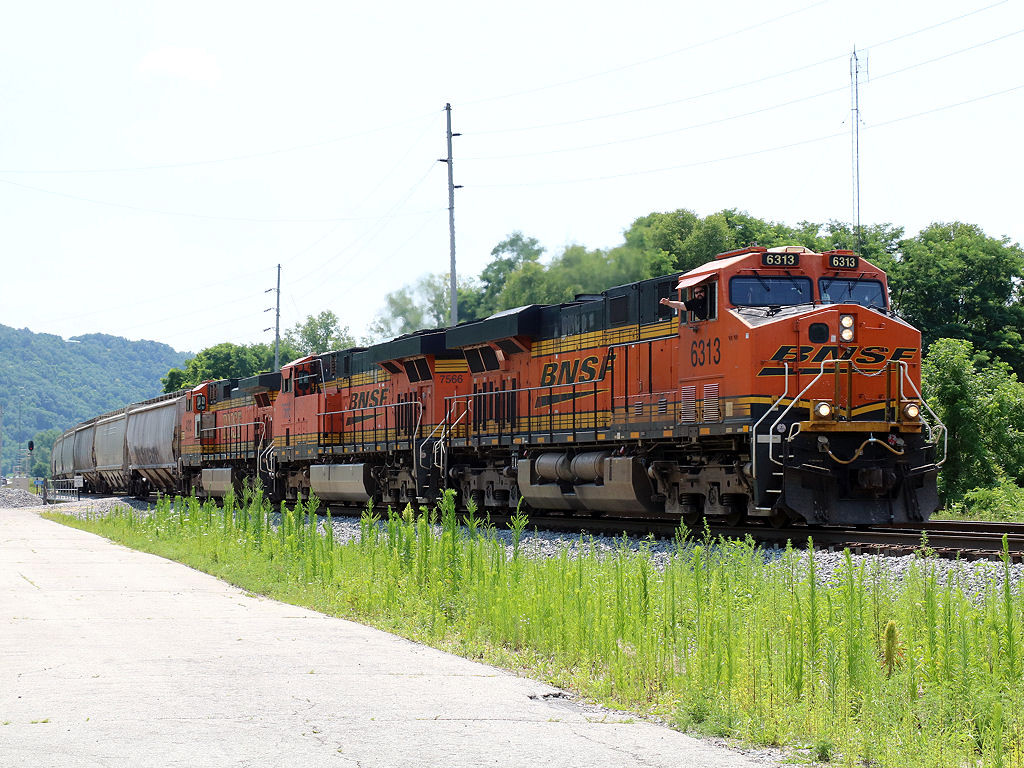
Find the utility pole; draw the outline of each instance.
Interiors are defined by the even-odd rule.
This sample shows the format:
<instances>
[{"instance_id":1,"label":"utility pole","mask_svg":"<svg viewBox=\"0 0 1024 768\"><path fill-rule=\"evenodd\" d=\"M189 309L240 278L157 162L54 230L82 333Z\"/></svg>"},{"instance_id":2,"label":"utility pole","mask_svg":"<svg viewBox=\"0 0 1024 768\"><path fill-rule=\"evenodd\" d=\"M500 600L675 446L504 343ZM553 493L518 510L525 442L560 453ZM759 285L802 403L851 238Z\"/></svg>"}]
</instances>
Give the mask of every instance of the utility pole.
<instances>
[{"instance_id":1,"label":"utility pole","mask_svg":"<svg viewBox=\"0 0 1024 768\"><path fill-rule=\"evenodd\" d=\"M852 116L851 133L852 171L853 175L852 200L853 213L852 222L857 244L857 251L861 249L863 242L860 218L860 178L859 155L859 75L862 69L867 73L867 58L862 64L854 47L850 60L851 94L851 110Z\"/></svg>"},{"instance_id":2,"label":"utility pole","mask_svg":"<svg viewBox=\"0 0 1024 768\"><path fill-rule=\"evenodd\" d=\"M265 312L275 310L275 324L273 328L275 332L274 351L274 371L280 370L279 351L279 342L280 336L279 332L280 310L280 287L281 265L277 264L277 277L276 288L266 289L265 294L276 290L276 302L275 307L267 308ZM269 327L263 330L267 333L270 329Z\"/></svg>"},{"instance_id":3,"label":"utility pole","mask_svg":"<svg viewBox=\"0 0 1024 768\"><path fill-rule=\"evenodd\" d=\"M448 169L449 224L450 242L450 325L455 326L458 322L457 287L454 218L454 190L462 187L454 184L453 165L452 138L461 134L452 132L451 104L446 102L445 110L447 114L447 147L448 153L447 158L443 158L438 161L447 163Z\"/></svg>"}]
</instances>

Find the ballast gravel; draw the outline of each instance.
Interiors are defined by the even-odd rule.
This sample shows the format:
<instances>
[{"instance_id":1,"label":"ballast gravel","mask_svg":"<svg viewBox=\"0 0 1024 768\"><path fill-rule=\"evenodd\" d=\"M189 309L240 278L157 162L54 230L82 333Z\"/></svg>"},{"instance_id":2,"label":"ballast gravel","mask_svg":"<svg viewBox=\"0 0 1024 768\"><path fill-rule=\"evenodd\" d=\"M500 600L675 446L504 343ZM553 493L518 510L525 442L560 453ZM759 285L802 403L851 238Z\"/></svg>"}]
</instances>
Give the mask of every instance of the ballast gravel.
<instances>
[{"instance_id":1,"label":"ballast gravel","mask_svg":"<svg viewBox=\"0 0 1024 768\"><path fill-rule=\"evenodd\" d=\"M42 498L25 490L9 487L2 487L0 490L0 509L7 508L23 508L41 506L43 505Z\"/></svg>"},{"instance_id":2,"label":"ballast gravel","mask_svg":"<svg viewBox=\"0 0 1024 768\"><path fill-rule=\"evenodd\" d=\"M1024 590L1024 564L1006 564L996 561L964 561L933 557L922 563L922 558L914 555L900 556L853 554L849 556L855 567L864 566L866 580L875 583L900 583L914 568L919 574L923 563L941 587L951 581L966 594L980 597L990 590L1002 590L1005 576L1008 572L1012 591L1019 594ZM663 569L677 550L676 542L670 540L622 536L576 535L527 528L522 533L519 545L520 556L535 558L561 557L564 552L571 558L582 552L591 552L598 556L609 555L623 549L636 553L644 552L655 569ZM119 508L130 507L140 511L150 510L154 504L126 497L92 499L58 505L59 511L82 516L102 515ZM846 577L846 553L815 550L813 556L818 582L822 584L836 583ZM331 521L336 541L343 543L360 538L360 521L358 517L334 516ZM40 500L31 494L4 488L0 493L0 506L40 506ZM762 546L755 550L766 563L783 566L786 550L778 547ZM489 534L504 542L510 557L515 546L512 530L496 528ZM810 569L810 557L806 551L797 549L797 567L800 576L806 576ZM701 542L690 541L685 546L691 550ZM279 523L280 515L274 514L271 521L275 526ZM7 503L8 495L21 503ZM326 518L320 517L320 526L326 525ZM719 546L713 540L707 546Z\"/></svg>"}]
</instances>

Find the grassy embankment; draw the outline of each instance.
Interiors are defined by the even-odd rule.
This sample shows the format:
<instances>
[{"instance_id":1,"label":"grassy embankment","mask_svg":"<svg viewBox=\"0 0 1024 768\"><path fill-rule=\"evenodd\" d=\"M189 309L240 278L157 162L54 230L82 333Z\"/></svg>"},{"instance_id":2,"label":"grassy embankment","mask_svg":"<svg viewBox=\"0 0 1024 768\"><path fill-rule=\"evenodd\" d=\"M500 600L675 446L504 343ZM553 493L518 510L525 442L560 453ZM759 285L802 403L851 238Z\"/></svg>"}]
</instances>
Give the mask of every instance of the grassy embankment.
<instances>
[{"instance_id":1,"label":"grassy embankment","mask_svg":"<svg viewBox=\"0 0 1024 768\"><path fill-rule=\"evenodd\" d=\"M940 585L928 558L921 559L902 583L847 558L838 580L825 585L795 552L768 564L750 543L715 542L713 546L680 542L667 567L656 570L647 554L622 548L609 555L593 551L582 541L582 555L537 560L523 555L518 544L527 520L517 517L511 551L475 518L460 527L450 502L435 512L440 528L410 510L383 521L364 515L358 540L342 544L327 536L308 507L284 508L281 526L271 527L272 507L257 496L241 506L162 501L150 515L128 511L83 520L56 514L48 516L137 548L187 563L254 592L370 624L425 643L524 672L614 707L661 716L678 727L768 744L806 747L810 756L858 766L1023 766L1024 746L1024 598L1006 586L971 598L955 584Z\"/></svg>"}]
</instances>

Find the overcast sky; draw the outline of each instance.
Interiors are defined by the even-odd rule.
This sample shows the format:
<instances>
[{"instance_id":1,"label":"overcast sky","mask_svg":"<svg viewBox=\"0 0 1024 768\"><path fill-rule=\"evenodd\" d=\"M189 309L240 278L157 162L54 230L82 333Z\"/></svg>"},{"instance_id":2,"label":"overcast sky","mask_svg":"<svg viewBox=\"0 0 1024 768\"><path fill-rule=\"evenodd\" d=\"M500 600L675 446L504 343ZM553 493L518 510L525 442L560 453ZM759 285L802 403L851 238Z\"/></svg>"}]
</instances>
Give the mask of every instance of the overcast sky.
<instances>
[{"instance_id":1,"label":"overcast sky","mask_svg":"<svg viewBox=\"0 0 1024 768\"><path fill-rule=\"evenodd\" d=\"M635 217L685 207L704 215L730 207L786 223L852 219L850 54L856 45L861 57L861 218L864 223L892 222L913 234L933 221L962 220L1014 241L1024 240L1024 11L1021 0L954 2L947 0L782 0L778 2L464 2L45 2L6 3L0 18L0 323L65 336L99 332L164 342L190 352L223 341L270 341L276 264L282 264L281 329L329 308L358 336L365 332L386 293L429 273L448 273L449 254L444 104L452 103L455 138L456 234L459 275L478 276L495 244L515 229L538 238L552 257L568 244L613 248Z\"/></svg>"}]
</instances>

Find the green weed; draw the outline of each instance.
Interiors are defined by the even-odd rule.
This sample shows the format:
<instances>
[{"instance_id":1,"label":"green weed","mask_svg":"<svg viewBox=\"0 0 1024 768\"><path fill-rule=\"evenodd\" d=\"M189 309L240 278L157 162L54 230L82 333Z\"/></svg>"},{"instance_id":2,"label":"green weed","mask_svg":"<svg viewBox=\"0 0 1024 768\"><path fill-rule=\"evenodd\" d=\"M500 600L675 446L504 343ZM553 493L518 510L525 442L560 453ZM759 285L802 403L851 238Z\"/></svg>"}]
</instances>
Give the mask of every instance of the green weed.
<instances>
[{"instance_id":1,"label":"green weed","mask_svg":"<svg viewBox=\"0 0 1024 768\"><path fill-rule=\"evenodd\" d=\"M574 553L546 559L525 557L522 542L528 519L518 513L511 522L511 548L472 508L460 525L451 494L433 510L406 508L381 517L368 509L359 520L359 536L348 542L335 541L329 523L323 526L315 497L281 509L280 523L274 529L269 505L257 488L220 506L191 499L162 500L150 514L122 511L83 520L51 514L53 518L209 571L250 591L363 622L470 657L518 670L619 709L658 716L680 727L762 743L809 747L812 759L873 766L1024 766L1021 657L1024 599L1012 586L1008 544L1003 552L1004 587L968 593L954 579L941 584L931 557L916 558L900 582L876 566L857 564L848 552L833 579L823 581L811 560L789 548L778 560L766 561L752 542L714 540L707 532L698 542L681 533L664 567L654 567L647 545L600 552L582 537Z\"/></svg>"}]
</instances>

